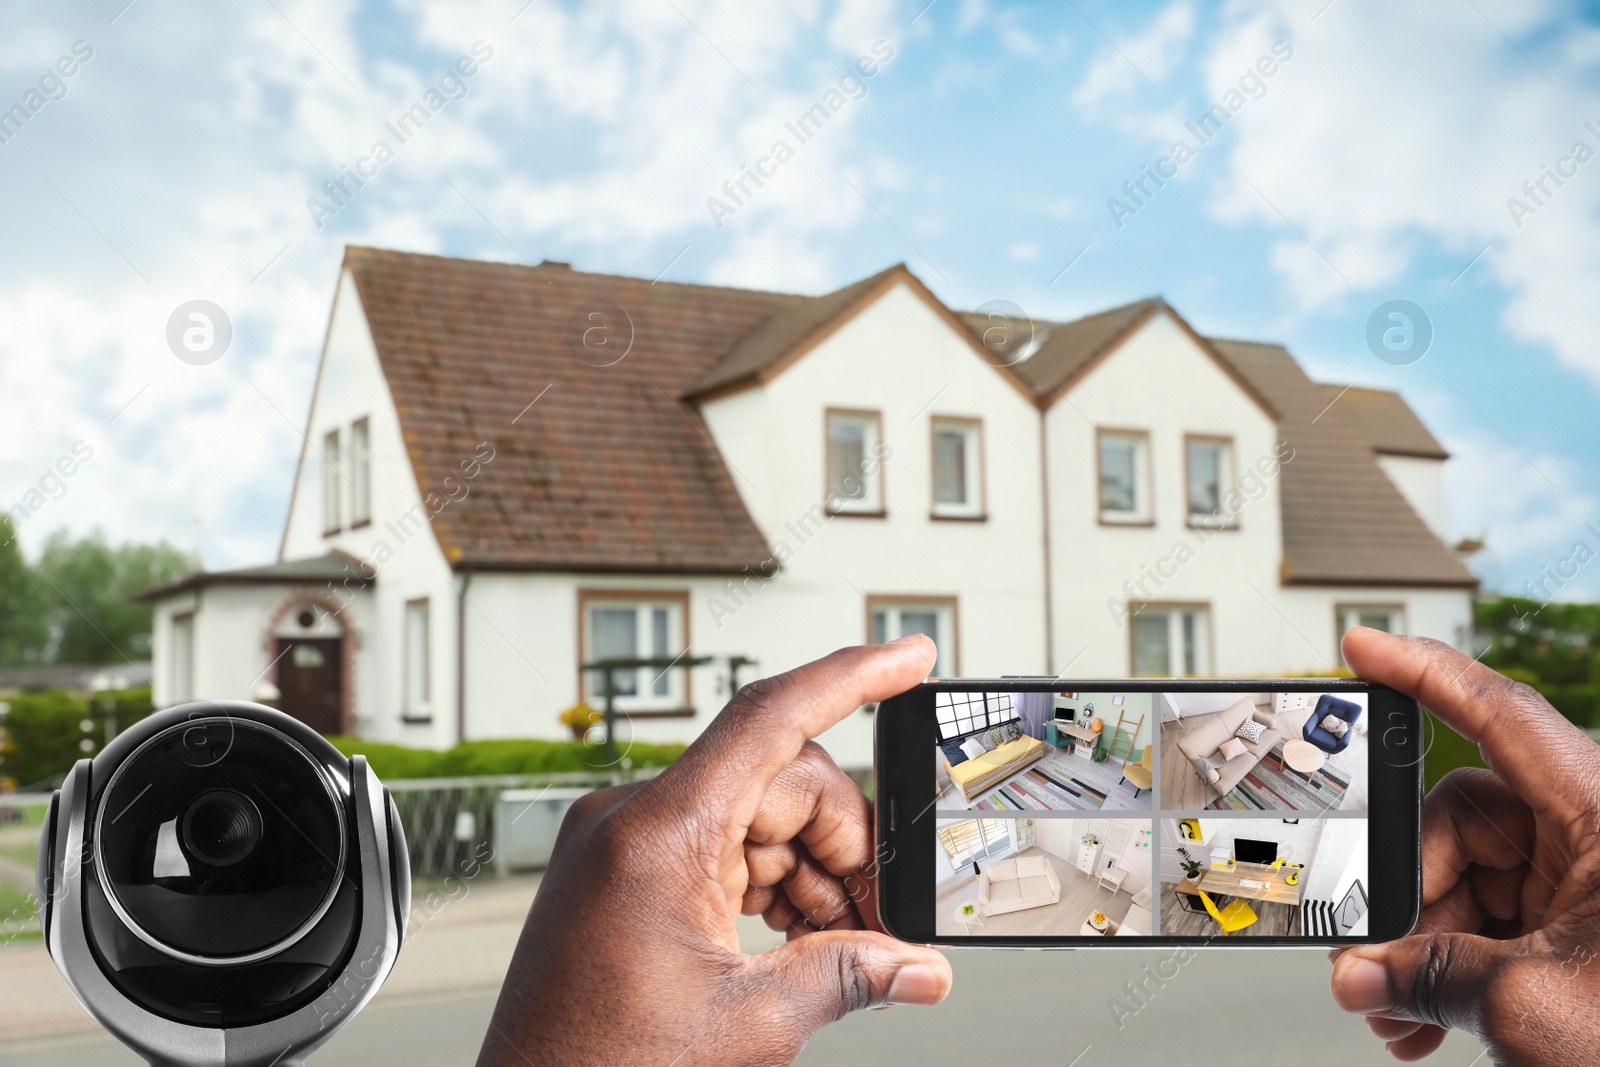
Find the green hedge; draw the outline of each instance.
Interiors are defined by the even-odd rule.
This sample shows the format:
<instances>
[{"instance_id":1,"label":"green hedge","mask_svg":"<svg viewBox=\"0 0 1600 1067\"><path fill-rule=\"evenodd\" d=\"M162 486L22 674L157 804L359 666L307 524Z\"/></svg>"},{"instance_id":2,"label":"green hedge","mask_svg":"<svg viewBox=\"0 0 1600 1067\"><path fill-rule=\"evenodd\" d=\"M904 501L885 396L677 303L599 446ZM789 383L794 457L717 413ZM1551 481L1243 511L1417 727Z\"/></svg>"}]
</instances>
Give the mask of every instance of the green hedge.
<instances>
[{"instance_id":1,"label":"green hedge","mask_svg":"<svg viewBox=\"0 0 1600 1067\"><path fill-rule=\"evenodd\" d=\"M92 731L86 734L80 724L91 715L90 700L86 695L61 690L12 696L4 723L5 740L0 746L0 777L12 779L19 788L54 786L79 758L95 755L104 739L103 723L96 714ZM114 700L119 729L124 729L151 713L150 687L144 687L94 695L95 708L98 712ZM86 738L94 744L84 752L80 743Z\"/></svg>"},{"instance_id":2,"label":"green hedge","mask_svg":"<svg viewBox=\"0 0 1600 1067\"><path fill-rule=\"evenodd\" d=\"M602 748L574 742L533 739L501 739L464 742L444 751L423 749L346 737L329 738L345 755L364 755L380 779L396 779L575 772L608 770ZM666 766L684 751L685 744L644 744L635 742L623 751L634 768Z\"/></svg>"}]
</instances>

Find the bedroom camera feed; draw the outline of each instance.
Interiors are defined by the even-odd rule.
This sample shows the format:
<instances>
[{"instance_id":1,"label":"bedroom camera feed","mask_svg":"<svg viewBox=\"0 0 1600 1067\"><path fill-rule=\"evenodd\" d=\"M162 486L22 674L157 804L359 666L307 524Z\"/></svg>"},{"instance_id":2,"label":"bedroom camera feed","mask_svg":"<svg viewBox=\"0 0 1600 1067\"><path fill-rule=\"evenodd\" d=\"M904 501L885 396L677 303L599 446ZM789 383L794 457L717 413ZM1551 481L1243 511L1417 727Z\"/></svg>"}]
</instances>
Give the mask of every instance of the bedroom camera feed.
<instances>
[{"instance_id":1,"label":"bedroom camera feed","mask_svg":"<svg viewBox=\"0 0 1600 1067\"><path fill-rule=\"evenodd\" d=\"M1161 838L1158 877L1160 926L1162 935L1206 938L1303 937L1322 939L1365 935L1368 930L1368 821L1365 817L1293 818L1200 817L1159 820Z\"/></svg>"},{"instance_id":2,"label":"bedroom camera feed","mask_svg":"<svg viewBox=\"0 0 1600 1067\"><path fill-rule=\"evenodd\" d=\"M1154 778L1153 697L1152 693L940 692L935 697L939 809L996 812L1075 811L1147 811L1152 808Z\"/></svg>"}]
</instances>

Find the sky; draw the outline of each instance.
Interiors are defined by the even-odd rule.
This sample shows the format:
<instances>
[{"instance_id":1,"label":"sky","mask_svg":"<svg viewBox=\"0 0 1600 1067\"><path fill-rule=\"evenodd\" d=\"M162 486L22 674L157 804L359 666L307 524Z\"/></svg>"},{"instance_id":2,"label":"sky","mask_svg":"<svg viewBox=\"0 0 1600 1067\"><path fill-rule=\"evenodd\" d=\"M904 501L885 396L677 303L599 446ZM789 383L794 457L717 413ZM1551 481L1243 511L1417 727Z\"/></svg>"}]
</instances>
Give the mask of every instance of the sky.
<instances>
[{"instance_id":1,"label":"sky","mask_svg":"<svg viewBox=\"0 0 1600 1067\"><path fill-rule=\"evenodd\" d=\"M19 529L30 554L57 528L127 540L167 539L221 568L275 559L343 246L358 244L513 262L568 261L579 269L818 294L903 261L951 307L1006 300L1039 320L1061 320L1160 294L1203 334L1284 342L1316 379L1398 389L1447 448L1452 532L1487 540L1473 565L1488 589L1515 592L1536 581L1563 599L1600 599L1600 563L1568 564L1579 540L1600 551L1600 42L1592 10L1536 0L1398 5L1369 1L1004 4L975 0L750 3L739 0L456 0L252 0L220 6L149 0L61 3L11 3L0 39L0 113L20 103L28 118L0 130L0 506L39 500ZM1380 358L1368 344L1368 319L1394 299L1419 307L1433 336L1422 358ZM198 299L222 309L232 336L218 359L178 359L168 326ZM834 92L845 101L803 144L786 126ZM442 106L402 143L386 126L433 93ZM735 198L724 189L757 163L772 174ZM324 189L353 167L371 176L336 199Z\"/></svg>"}]
</instances>

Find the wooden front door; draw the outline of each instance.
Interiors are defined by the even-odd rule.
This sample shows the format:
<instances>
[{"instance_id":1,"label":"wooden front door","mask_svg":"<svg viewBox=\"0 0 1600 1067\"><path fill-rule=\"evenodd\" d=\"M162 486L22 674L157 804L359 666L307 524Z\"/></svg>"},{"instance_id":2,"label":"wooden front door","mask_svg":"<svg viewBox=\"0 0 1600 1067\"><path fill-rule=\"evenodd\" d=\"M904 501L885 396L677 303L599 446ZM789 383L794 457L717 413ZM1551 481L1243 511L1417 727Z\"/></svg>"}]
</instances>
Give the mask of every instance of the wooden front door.
<instances>
[{"instance_id":1,"label":"wooden front door","mask_svg":"<svg viewBox=\"0 0 1600 1067\"><path fill-rule=\"evenodd\" d=\"M279 709L323 734L339 734L343 728L342 638L279 638L277 644L277 670L280 695Z\"/></svg>"}]
</instances>

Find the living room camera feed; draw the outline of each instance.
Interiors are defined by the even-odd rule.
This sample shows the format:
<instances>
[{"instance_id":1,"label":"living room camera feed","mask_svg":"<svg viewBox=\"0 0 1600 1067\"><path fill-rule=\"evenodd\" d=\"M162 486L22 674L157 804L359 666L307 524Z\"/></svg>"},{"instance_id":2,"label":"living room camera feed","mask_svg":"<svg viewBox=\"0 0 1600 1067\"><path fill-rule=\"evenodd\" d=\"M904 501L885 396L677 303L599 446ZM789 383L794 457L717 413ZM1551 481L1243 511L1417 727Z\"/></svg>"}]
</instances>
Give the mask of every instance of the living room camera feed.
<instances>
[{"instance_id":1,"label":"living room camera feed","mask_svg":"<svg viewBox=\"0 0 1600 1067\"><path fill-rule=\"evenodd\" d=\"M1150 820L1062 817L967 817L937 819L935 931L940 938L966 936L1011 937L1139 937L1153 934L1152 882L1153 828Z\"/></svg>"},{"instance_id":2,"label":"living room camera feed","mask_svg":"<svg viewBox=\"0 0 1600 1067\"><path fill-rule=\"evenodd\" d=\"M1230 693L1174 692L1153 695L1160 726L1161 809L1181 811L1293 811L1306 813L1365 811L1368 806L1368 718L1366 693L1267 692L1251 694Z\"/></svg>"},{"instance_id":3,"label":"living room camera feed","mask_svg":"<svg viewBox=\"0 0 1600 1067\"><path fill-rule=\"evenodd\" d=\"M1340 937L1365 935L1368 930L1368 821L1365 817L1303 818L1200 817L1160 820L1159 907L1161 934L1191 937Z\"/></svg>"},{"instance_id":4,"label":"living room camera feed","mask_svg":"<svg viewBox=\"0 0 1600 1067\"><path fill-rule=\"evenodd\" d=\"M995 812L1151 810L1153 786L1153 693L937 692L935 704L938 740L936 757L940 809Z\"/></svg>"}]
</instances>

